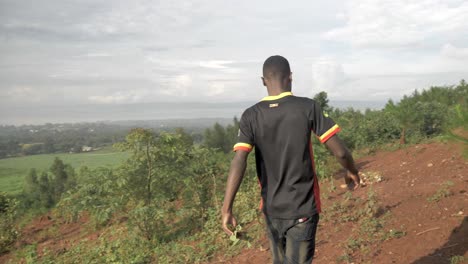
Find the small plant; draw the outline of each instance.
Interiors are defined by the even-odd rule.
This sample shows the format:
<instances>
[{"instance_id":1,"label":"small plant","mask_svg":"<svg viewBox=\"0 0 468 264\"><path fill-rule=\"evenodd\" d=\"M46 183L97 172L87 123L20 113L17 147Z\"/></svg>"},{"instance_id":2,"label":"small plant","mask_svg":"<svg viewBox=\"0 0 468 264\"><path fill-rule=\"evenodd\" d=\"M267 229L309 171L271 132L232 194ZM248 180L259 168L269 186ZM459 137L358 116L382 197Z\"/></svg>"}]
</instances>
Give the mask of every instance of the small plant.
<instances>
[{"instance_id":1,"label":"small plant","mask_svg":"<svg viewBox=\"0 0 468 264\"><path fill-rule=\"evenodd\" d=\"M445 181L441 186L436 192L435 194L427 198L428 201L431 202L438 202L444 198L451 196L453 194L449 189L449 187L454 185L455 184L451 181Z\"/></svg>"},{"instance_id":2,"label":"small plant","mask_svg":"<svg viewBox=\"0 0 468 264\"><path fill-rule=\"evenodd\" d=\"M386 240L394 238L398 239L404 236L406 236L406 231L405 231L390 229L389 232L385 233L382 239L382 240Z\"/></svg>"},{"instance_id":3,"label":"small plant","mask_svg":"<svg viewBox=\"0 0 468 264\"><path fill-rule=\"evenodd\" d=\"M353 252L358 249L362 247L363 241L361 239L357 238L349 238L346 245L346 249L351 250L349 251Z\"/></svg>"},{"instance_id":4,"label":"small plant","mask_svg":"<svg viewBox=\"0 0 468 264\"><path fill-rule=\"evenodd\" d=\"M233 243L233 245L236 245L240 240L237 235L242 229L242 227L243 226L237 225L233 233L230 237L230 239Z\"/></svg>"},{"instance_id":5,"label":"small plant","mask_svg":"<svg viewBox=\"0 0 468 264\"><path fill-rule=\"evenodd\" d=\"M376 194L371 187L368 192L368 197L366 202L363 207L360 211L359 213L360 215L365 217L372 218L377 214L378 210L378 202Z\"/></svg>"},{"instance_id":6,"label":"small plant","mask_svg":"<svg viewBox=\"0 0 468 264\"><path fill-rule=\"evenodd\" d=\"M352 193L349 191L348 191L342 196L344 196L344 200L346 201L350 201L352 198Z\"/></svg>"},{"instance_id":7,"label":"small plant","mask_svg":"<svg viewBox=\"0 0 468 264\"><path fill-rule=\"evenodd\" d=\"M452 256L450 259L450 264L460 264L468 260L468 259L463 256L457 255L456 256Z\"/></svg>"},{"instance_id":8,"label":"small plant","mask_svg":"<svg viewBox=\"0 0 468 264\"><path fill-rule=\"evenodd\" d=\"M329 180L329 185L328 189L329 193L331 193L335 192L337 188L336 187L335 185L332 177L330 177Z\"/></svg>"},{"instance_id":9,"label":"small plant","mask_svg":"<svg viewBox=\"0 0 468 264\"><path fill-rule=\"evenodd\" d=\"M346 263L351 263L351 259L352 260L350 255L346 253L342 255L337 258L336 261L339 263L345 262Z\"/></svg>"}]
</instances>

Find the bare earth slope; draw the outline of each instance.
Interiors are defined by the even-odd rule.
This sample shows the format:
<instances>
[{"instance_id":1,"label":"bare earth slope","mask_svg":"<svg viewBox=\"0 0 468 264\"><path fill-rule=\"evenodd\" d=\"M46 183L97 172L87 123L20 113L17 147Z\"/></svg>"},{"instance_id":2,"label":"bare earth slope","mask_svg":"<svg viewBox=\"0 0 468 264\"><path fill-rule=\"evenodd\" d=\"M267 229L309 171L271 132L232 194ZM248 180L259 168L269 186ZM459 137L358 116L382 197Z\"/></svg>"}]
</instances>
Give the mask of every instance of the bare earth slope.
<instances>
[{"instance_id":1,"label":"bare earth slope","mask_svg":"<svg viewBox=\"0 0 468 264\"><path fill-rule=\"evenodd\" d=\"M339 187L343 183L342 179L321 182L323 210L318 230L315 263L407 263L418 264L433 263L438 264L450 263L451 258L464 256L467 264L468 256L468 161L461 157L462 147L455 144L432 143L412 146L395 151L381 152L357 161L363 176L368 178L368 185L351 193ZM55 253L65 251L77 242L85 239L90 242L99 238L101 233L87 230L83 225L90 220L84 217L77 223L64 223L48 214L35 220L23 229L21 238L17 243L18 248L37 243L37 251L40 256L45 249ZM225 257L222 252L213 258L212 263L251 263L256 264L271 263L268 240L264 238L254 248L244 250L233 258ZM0 257L0 263L6 263L13 255L7 254ZM362 218L362 212L366 213L368 208L373 213L371 218ZM370 193L374 193L375 205L369 198Z\"/></svg>"},{"instance_id":2,"label":"bare earth slope","mask_svg":"<svg viewBox=\"0 0 468 264\"><path fill-rule=\"evenodd\" d=\"M466 263L468 259L468 192L468 161L461 158L461 147L453 144L432 143L412 146L392 152L380 152L373 156L358 159L357 163L364 175L378 175L382 180L356 190L351 194L340 188L332 189L331 184L338 186L342 183L342 179L321 183L323 210L318 232L315 263L412 263L416 264L433 263L449 263L453 256L464 256ZM346 220L351 211L361 210L358 201L348 208L336 207L345 200L366 201L371 188L374 191L378 201L379 209L375 216L383 223L380 231L386 235L386 239L378 239L366 244L359 240L359 230L362 230L362 222ZM261 247L246 250L232 259L216 258L213 263L271 263L267 240L263 238Z\"/></svg>"}]
</instances>

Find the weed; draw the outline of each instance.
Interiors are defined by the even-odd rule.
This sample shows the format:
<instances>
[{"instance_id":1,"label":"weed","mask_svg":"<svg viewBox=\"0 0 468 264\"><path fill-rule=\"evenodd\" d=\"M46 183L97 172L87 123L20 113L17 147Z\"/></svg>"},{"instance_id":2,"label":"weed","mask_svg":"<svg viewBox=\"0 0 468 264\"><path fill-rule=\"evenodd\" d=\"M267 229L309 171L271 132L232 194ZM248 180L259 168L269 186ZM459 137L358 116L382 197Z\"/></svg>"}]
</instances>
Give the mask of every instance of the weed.
<instances>
[{"instance_id":1,"label":"weed","mask_svg":"<svg viewBox=\"0 0 468 264\"><path fill-rule=\"evenodd\" d=\"M350 255L346 253L344 253L344 254L338 257L337 257L336 261L339 263L345 262L347 263L351 263L352 261L352 259Z\"/></svg>"},{"instance_id":2,"label":"weed","mask_svg":"<svg viewBox=\"0 0 468 264\"><path fill-rule=\"evenodd\" d=\"M404 236L406 236L406 231L390 229L388 232L386 232L382 238L382 240L387 240L395 238L396 239L400 238Z\"/></svg>"},{"instance_id":3,"label":"weed","mask_svg":"<svg viewBox=\"0 0 468 264\"><path fill-rule=\"evenodd\" d=\"M347 240L346 249L351 251L352 252L353 252L358 249L363 245L363 241L361 239L357 238L350 238Z\"/></svg>"},{"instance_id":4,"label":"weed","mask_svg":"<svg viewBox=\"0 0 468 264\"><path fill-rule=\"evenodd\" d=\"M350 191L346 191L344 195L343 196L345 201L350 201L352 198L352 193Z\"/></svg>"},{"instance_id":5,"label":"weed","mask_svg":"<svg viewBox=\"0 0 468 264\"><path fill-rule=\"evenodd\" d=\"M357 221L358 228L353 230L350 236L344 244L344 248L347 256L352 256L354 252L358 251L365 256L370 253L371 246L376 244L381 241L394 237L402 236L407 233L400 231L392 231L388 233L383 231L385 219L387 217L377 217L377 213L379 210L379 205L376 193L371 189L369 189L367 198L362 205L359 199L349 200L359 204L360 210L354 210L346 215L344 219L351 221Z\"/></svg>"},{"instance_id":6,"label":"weed","mask_svg":"<svg viewBox=\"0 0 468 264\"><path fill-rule=\"evenodd\" d=\"M333 178L330 178L329 181L329 185L328 189L329 193L331 193L335 192L337 188L336 187L334 184Z\"/></svg>"},{"instance_id":7,"label":"weed","mask_svg":"<svg viewBox=\"0 0 468 264\"><path fill-rule=\"evenodd\" d=\"M462 263L466 261L468 261L468 259L463 256L457 255L456 256L452 256L450 259L450 264L458 264Z\"/></svg>"},{"instance_id":8,"label":"weed","mask_svg":"<svg viewBox=\"0 0 468 264\"><path fill-rule=\"evenodd\" d=\"M436 193L426 199L430 202L438 202L444 198L445 198L450 196L454 194L450 191L449 187L454 185L455 184L451 181L445 181L441 186L436 192Z\"/></svg>"}]
</instances>

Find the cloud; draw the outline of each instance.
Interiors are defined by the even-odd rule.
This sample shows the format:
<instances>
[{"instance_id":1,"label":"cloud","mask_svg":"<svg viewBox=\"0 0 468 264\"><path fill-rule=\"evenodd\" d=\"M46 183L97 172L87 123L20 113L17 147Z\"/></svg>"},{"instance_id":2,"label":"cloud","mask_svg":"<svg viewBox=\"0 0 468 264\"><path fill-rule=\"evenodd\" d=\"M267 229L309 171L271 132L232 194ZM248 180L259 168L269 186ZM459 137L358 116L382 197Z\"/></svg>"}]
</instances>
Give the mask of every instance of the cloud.
<instances>
[{"instance_id":1,"label":"cloud","mask_svg":"<svg viewBox=\"0 0 468 264\"><path fill-rule=\"evenodd\" d=\"M468 25L466 22L466 15L468 12L468 1L442 1L436 0L414 1L410 2L402 0L389 1L383 0L350 0L347 12L339 15L346 20L345 25L329 30L322 35L324 39L350 43L354 46L389 48L423 45L423 42L439 37L440 38L448 37L454 34L468 34Z\"/></svg>"},{"instance_id":2,"label":"cloud","mask_svg":"<svg viewBox=\"0 0 468 264\"><path fill-rule=\"evenodd\" d=\"M468 59L468 48L460 48L456 47L449 43L448 43L444 45L441 50L441 54L446 57L455 59L464 60Z\"/></svg>"},{"instance_id":3,"label":"cloud","mask_svg":"<svg viewBox=\"0 0 468 264\"><path fill-rule=\"evenodd\" d=\"M93 53L87 53L81 56L86 57L94 58L101 57L111 57L112 55L112 54L104 52L97 52Z\"/></svg>"},{"instance_id":4,"label":"cloud","mask_svg":"<svg viewBox=\"0 0 468 264\"><path fill-rule=\"evenodd\" d=\"M42 98L38 91L32 87L18 86L20 87L11 87L13 88L7 90L6 92L6 96L11 100L16 101L23 101L25 100L29 102L37 102L41 101Z\"/></svg>"},{"instance_id":5,"label":"cloud","mask_svg":"<svg viewBox=\"0 0 468 264\"><path fill-rule=\"evenodd\" d=\"M216 96L220 95L224 93L226 89L225 88L225 84L221 82L215 82L211 84L210 85L208 90L205 94L208 96Z\"/></svg>"},{"instance_id":6,"label":"cloud","mask_svg":"<svg viewBox=\"0 0 468 264\"><path fill-rule=\"evenodd\" d=\"M227 67L226 65L234 63L234 61L232 61L226 60L228 61L222 60L210 60L208 61L200 61L199 63L200 67L202 67L212 69L226 69Z\"/></svg>"},{"instance_id":7,"label":"cloud","mask_svg":"<svg viewBox=\"0 0 468 264\"><path fill-rule=\"evenodd\" d=\"M180 96L185 97L189 95L189 89L193 82L191 77L189 75L185 74L181 74L170 78L169 79L165 88L161 90L161 93L167 95L176 96Z\"/></svg>"},{"instance_id":8,"label":"cloud","mask_svg":"<svg viewBox=\"0 0 468 264\"><path fill-rule=\"evenodd\" d=\"M93 102L91 103L110 104L133 103L138 103L143 101L142 95L146 95L147 91L143 90L138 91L132 90L134 91L121 91L113 92L112 94L108 95L94 95L88 96L88 101Z\"/></svg>"},{"instance_id":9,"label":"cloud","mask_svg":"<svg viewBox=\"0 0 468 264\"><path fill-rule=\"evenodd\" d=\"M325 91L330 92L334 90L339 84L345 80L345 74L342 65L334 60L329 58L322 58L317 60L312 66L311 73L312 71L312 84L315 91Z\"/></svg>"}]
</instances>

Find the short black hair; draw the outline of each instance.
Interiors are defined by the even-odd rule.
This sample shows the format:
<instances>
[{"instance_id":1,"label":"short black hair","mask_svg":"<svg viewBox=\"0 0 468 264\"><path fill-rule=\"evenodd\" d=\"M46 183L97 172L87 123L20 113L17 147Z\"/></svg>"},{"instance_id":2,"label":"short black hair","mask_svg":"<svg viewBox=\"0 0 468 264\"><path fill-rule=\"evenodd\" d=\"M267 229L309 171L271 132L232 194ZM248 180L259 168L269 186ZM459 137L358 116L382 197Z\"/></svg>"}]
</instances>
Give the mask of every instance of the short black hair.
<instances>
[{"instance_id":1,"label":"short black hair","mask_svg":"<svg viewBox=\"0 0 468 264\"><path fill-rule=\"evenodd\" d=\"M287 59L279 55L275 55L270 57L264 62L263 67L263 77L269 79L283 80L284 79L289 77L291 72L289 63Z\"/></svg>"}]
</instances>

